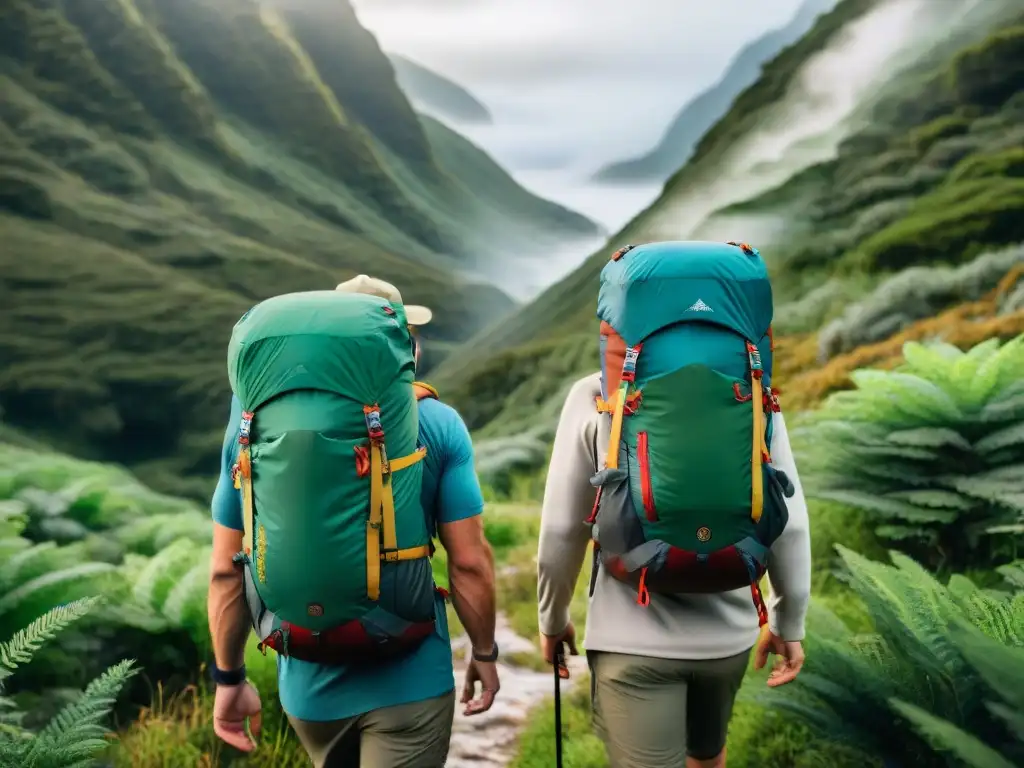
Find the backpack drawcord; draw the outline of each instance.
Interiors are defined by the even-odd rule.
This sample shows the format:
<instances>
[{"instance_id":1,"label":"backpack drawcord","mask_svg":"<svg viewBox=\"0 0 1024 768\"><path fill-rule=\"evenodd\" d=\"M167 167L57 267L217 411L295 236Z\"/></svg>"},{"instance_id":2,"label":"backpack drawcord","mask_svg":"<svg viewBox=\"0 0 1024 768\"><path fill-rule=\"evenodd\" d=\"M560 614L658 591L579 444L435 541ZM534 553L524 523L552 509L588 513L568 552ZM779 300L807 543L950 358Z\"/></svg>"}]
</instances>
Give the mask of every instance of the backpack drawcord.
<instances>
[{"instance_id":1,"label":"backpack drawcord","mask_svg":"<svg viewBox=\"0 0 1024 768\"><path fill-rule=\"evenodd\" d=\"M646 584L646 578L648 570L646 567L641 570L641 573L636 603L644 607L648 607L650 603L650 594Z\"/></svg>"},{"instance_id":2,"label":"backpack drawcord","mask_svg":"<svg viewBox=\"0 0 1024 768\"><path fill-rule=\"evenodd\" d=\"M763 627L768 621L768 612L759 586L757 581L753 581L751 584L752 599L758 614L759 627Z\"/></svg>"}]
</instances>

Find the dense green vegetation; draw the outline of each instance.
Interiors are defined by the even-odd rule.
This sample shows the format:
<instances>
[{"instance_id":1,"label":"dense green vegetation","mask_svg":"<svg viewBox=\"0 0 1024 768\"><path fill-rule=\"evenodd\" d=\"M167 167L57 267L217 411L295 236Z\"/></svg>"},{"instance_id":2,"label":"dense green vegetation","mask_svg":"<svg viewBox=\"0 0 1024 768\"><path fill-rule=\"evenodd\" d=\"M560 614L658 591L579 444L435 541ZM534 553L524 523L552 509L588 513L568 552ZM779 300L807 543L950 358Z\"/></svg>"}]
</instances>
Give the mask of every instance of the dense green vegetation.
<instances>
[{"instance_id":1,"label":"dense green vegetation","mask_svg":"<svg viewBox=\"0 0 1024 768\"><path fill-rule=\"evenodd\" d=\"M426 367L438 362L452 343L510 309L513 303L496 287L480 282L504 256L530 254L526 247L597 232L591 221L527 193L481 150L437 122L417 116L396 84L391 64L345 2L274 8L249 0L212 3L189 0L98 0L91 2L12 0L0 9L0 296L5 311L0 322L0 408L6 421L70 453L128 464L155 487L178 494L206 496L227 402L223 354L232 323L254 303L272 293L330 287L358 272L372 273L401 285L408 300L443 307L428 333Z\"/></svg>"}]
</instances>

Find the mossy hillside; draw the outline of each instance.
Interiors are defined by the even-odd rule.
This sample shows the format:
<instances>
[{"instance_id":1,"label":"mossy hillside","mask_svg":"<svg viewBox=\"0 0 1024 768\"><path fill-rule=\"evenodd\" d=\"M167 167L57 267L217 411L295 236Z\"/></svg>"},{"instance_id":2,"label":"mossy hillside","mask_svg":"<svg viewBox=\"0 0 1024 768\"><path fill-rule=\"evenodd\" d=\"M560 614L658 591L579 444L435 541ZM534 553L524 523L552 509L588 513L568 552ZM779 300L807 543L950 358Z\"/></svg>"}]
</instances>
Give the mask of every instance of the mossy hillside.
<instances>
[{"instance_id":1,"label":"mossy hillside","mask_svg":"<svg viewBox=\"0 0 1024 768\"><path fill-rule=\"evenodd\" d=\"M407 299L439 309L427 336L426 370L477 327L508 311L512 303L497 287L461 276L539 236L589 231L590 221L528 194L484 154L452 130L437 128L428 135L409 111L437 161L407 162L370 131L372 120L335 95L283 19L240 0L215 7L151 0L99 0L87 15L76 3L15 1L2 9L0 61L0 227L5 315L0 323L0 348L6 364L0 384L0 407L15 427L81 455L128 463L156 487L204 498L209 492L228 397L223 352L233 322L253 304L273 293L327 287L362 271L399 284ZM337 172L328 162L295 151L291 142L333 150L349 138L412 213L459 247L449 251L404 219L403 208L381 206L370 193L374 182ZM394 109L375 124L400 120L402 94L381 84ZM311 122L324 128L315 144L306 132ZM367 44L358 53L365 60L379 50ZM337 24L356 24L342 13Z\"/></svg>"}]
</instances>

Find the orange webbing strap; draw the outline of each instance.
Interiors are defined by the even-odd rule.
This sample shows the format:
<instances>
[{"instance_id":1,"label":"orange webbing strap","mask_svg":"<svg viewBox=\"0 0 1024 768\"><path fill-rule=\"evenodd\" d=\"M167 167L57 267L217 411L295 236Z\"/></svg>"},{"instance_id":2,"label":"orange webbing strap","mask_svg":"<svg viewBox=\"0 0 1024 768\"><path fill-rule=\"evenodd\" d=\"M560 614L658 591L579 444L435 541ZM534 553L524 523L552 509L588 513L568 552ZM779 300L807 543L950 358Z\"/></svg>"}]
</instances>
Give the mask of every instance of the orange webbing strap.
<instances>
[{"instance_id":1,"label":"orange webbing strap","mask_svg":"<svg viewBox=\"0 0 1024 768\"><path fill-rule=\"evenodd\" d=\"M762 463L765 458L764 443L764 409L762 385L762 372L759 353L755 345L748 341L747 346L751 377L753 416L752 453L751 463L752 485L752 505L751 516L755 524L759 521L763 511L763 474Z\"/></svg>"},{"instance_id":2,"label":"orange webbing strap","mask_svg":"<svg viewBox=\"0 0 1024 768\"><path fill-rule=\"evenodd\" d=\"M417 401L428 398L439 399L438 391L430 385L423 382L415 381L413 383L414 391Z\"/></svg>"},{"instance_id":3,"label":"orange webbing strap","mask_svg":"<svg viewBox=\"0 0 1024 768\"><path fill-rule=\"evenodd\" d=\"M615 398L609 401L607 401L600 397L595 398L597 411L600 413L614 413L616 402ZM642 394L638 389L627 396L625 406L625 412L629 412L637 406Z\"/></svg>"}]
</instances>

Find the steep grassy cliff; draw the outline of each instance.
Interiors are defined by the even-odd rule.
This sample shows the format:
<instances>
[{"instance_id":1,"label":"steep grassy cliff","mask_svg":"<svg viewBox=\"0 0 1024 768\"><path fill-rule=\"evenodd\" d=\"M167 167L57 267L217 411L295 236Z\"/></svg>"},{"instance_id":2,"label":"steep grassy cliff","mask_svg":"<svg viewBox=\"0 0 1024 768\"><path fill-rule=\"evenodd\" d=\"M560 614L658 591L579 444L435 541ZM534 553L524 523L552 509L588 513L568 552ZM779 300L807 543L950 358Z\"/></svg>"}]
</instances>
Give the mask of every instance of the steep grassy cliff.
<instances>
[{"instance_id":1,"label":"steep grassy cliff","mask_svg":"<svg viewBox=\"0 0 1024 768\"><path fill-rule=\"evenodd\" d=\"M913 265L961 264L986 251L1024 240L1024 189L1020 172L1021 119L1024 114L1024 19L1017 5L1007 0L921 4L902 0L843 0L803 38L766 65L759 80L736 99L731 110L703 137L689 163L668 182L661 197L572 274L508 318L481 333L435 372L434 378L482 435L520 434L551 420L567 380L597 367L595 312L598 275L612 250L622 244L664 239L745 239L759 246L772 266L776 291L776 320L782 332L801 335L811 354L801 356L805 367L819 364L816 330L887 277ZM821 118L838 83L827 80L863 53L854 44L899 21L901 13L916 24L852 102ZM901 316L869 341L878 341L961 300L980 299L1009 268L1003 257L1002 270L980 291L939 290L929 301ZM1020 323L1009 322L1002 335L1011 335ZM943 13L957 24L937 24Z\"/></svg>"},{"instance_id":2,"label":"steep grassy cliff","mask_svg":"<svg viewBox=\"0 0 1024 768\"><path fill-rule=\"evenodd\" d=\"M245 0L11 0L0 5L0 189L0 405L3 421L79 455L127 463L159 488L206 494L226 407L225 344L235 319L261 298L284 291L328 287L361 271L399 283L407 299L438 307L428 367L453 343L513 306L505 293L486 282L493 261L597 230L592 221L527 193L482 151L451 130L416 114L397 85L391 64L345 2L276 5Z\"/></svg>"}]
</instances>

